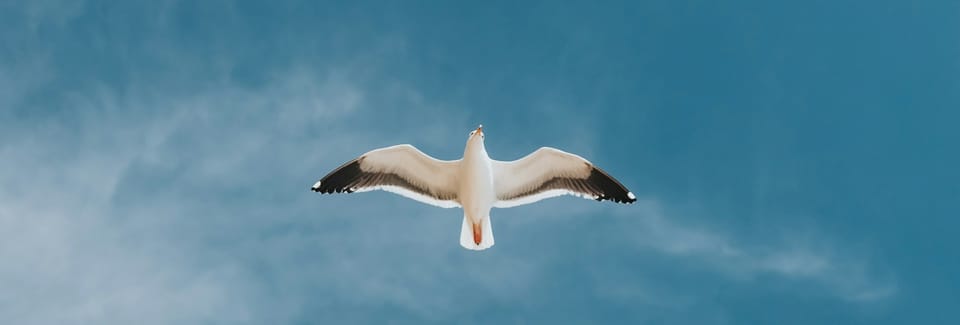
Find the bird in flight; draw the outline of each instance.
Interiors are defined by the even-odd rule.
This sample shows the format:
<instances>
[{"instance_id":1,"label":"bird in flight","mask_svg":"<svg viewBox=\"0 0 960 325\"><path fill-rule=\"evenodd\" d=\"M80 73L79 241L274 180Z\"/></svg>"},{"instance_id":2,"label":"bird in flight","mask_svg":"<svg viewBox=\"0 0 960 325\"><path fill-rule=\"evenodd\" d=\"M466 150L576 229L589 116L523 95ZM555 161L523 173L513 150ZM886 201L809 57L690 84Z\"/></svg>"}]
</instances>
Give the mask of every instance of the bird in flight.
<instances>
[{"instance_id":1,"label":"bird in flight","mask_svg":"<svg viewBox=\"0 0 960 325\"><path fill-rule=\"evenodd\" d=\"M617 180L582 157L553 148L543 147L520 159L513 161L501 161L490 159L485 148L483 127L481 125L469 134L462 159L448 161L435 159L409 144L398 145L370 151L342 165L325 176L312 186L312 191L320 193L346 193L385 190L425 203L444 208L463 208L464 214L459 244L470 250L483 250L495 245L490 218L490 208L507 208L531 203L561 195L572 195L599 201L607 200L628 204L636 201L635 196Z\"/></svg>"}]
</instances>

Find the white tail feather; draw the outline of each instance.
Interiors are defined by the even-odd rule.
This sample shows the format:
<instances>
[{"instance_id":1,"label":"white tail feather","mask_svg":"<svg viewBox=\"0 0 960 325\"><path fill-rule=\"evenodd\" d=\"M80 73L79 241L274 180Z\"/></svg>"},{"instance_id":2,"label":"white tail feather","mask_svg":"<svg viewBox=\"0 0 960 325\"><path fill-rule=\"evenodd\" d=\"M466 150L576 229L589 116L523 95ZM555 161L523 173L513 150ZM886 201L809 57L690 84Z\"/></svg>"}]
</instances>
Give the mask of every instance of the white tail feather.
<instances>
[{"instance_id":1,"label":"white tail feather","mask_svg":"<svg viewBox=\"0 0 960 325\"><path fill-rule=\"evenodd\" d=\"M484 250L493 246L495 244L490 217L484 217L481 221L481 240L479 245L474 242L473 224L468 217L464 216L460 238L460 244L465 248L471 250Z\"/></svg>"}]
</instances>

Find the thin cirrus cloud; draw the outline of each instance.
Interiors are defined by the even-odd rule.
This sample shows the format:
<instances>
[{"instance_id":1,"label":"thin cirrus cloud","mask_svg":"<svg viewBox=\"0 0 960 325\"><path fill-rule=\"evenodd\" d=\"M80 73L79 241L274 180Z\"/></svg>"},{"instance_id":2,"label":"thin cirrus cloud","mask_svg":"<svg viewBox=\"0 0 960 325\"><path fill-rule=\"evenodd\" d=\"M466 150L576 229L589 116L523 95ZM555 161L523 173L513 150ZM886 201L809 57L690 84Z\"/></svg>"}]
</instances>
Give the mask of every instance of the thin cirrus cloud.
<instances>
[{"instance_id":1,"label":"thin cirrus cloud","mask_svg":"<svg viewBox=\"0 0 960 325\"><path fill-rule=\"evenodd\" d=\"M701 227L680 225L664 212L664 208L656 201L649 200L638 203L642 210L639 217L621 210L613 214L639 224L628 228L637 231L632 235L634 247L658 251L666 255L698 260L720 273L736 279L751 279L766 275L774 275L784 280L814 285L844 300L863 303L883 300L894 296L897 291L897 285L892 275L878 270L869 259L823 243L830 241L813 235L799 236L789 233L783 233L774 237L783 239L777 241L746 244L738 241L733 236Z\"/></svg>"},{"instance_id":2,"label":"thin cirrus cloud","mask_svg":"<svg viewBox=\"0 0 960 325\"><path fill-rule=\"evenodd\" d=\"M0 313L19 323L83 322L102 323L127 323L134 322L171 323L213 320L234 323L296 320L306 302L326 304L377 301L398 305L416 314L429 315L432 307L449 305L437 277L455 278L454 270L434 269L423 275L419 266L405 267L398 259L394 268L380 272L364 269L364 264L341 262L350 258L368 261L392 259L406 254L383 254L381 245L425 245L419 235L398 235L389 229L404 226L403 220L386 220L368 229L346 223L341 217L318 222L305 203L316 199L307 189L322 162L356 154L356 148L373 146L377 140L358 135L349 139L312 137L316 134L348 134L350 117L371 114L364 93L352 82L334 74L319 79L292 73L263 89L252 91L231 87L181 97L134 90L135 95L119 95L103 87L65 100L77 113L68 121L51 116L31 129L24 128L5 140L0 152L17 160L7 161L0 177L4 184L0 214L2 226L0 257L11 262L0 265L0 275L8 285L0 297ZM377 91L379 97L396 105L425 104L410 91ZM266 264L266 275L286 279L269 285L250 268L250 264ZM410 284L437 293L436 298L410 296ZM229 198L244 192L262 196L244 203ZM303 285L325 293L321 299L309 292L298 292ZM372 214L398 213L381 207L366 211ZM325 230L327 222L333 227L348 227L345 232ZM291 226L315 229L316 233L286 229ZM431 131L428 126L424 134L450 134L450 130ZM273 290L284 290L284 297L270 297ZM478 281L498 282L482 278L496 275L476 274ZM427 222L416 226L421 232L430 229ZM329 281L361 275L353 281ZM438 259L429 259L431 265L442 265ZM230 241L229 247L220 247L220 241ZM521 263L512 263L515 270L522 270ZM443 212L424 210L432 216ZM273 199L280 194L291 199Z\"/></svg>"}]
</instances>

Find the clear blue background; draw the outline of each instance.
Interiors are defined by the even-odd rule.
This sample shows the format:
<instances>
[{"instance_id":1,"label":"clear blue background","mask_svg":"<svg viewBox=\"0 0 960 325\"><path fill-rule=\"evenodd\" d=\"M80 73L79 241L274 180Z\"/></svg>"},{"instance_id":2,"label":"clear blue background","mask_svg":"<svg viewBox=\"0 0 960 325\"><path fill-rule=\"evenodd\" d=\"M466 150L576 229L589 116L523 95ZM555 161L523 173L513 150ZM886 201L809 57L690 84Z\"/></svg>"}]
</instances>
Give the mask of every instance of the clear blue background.
<instances>
[{"instance_id":1,"label":"clear blue background","mask_svg":"<svg viewBox=\"0 0 960 325\"><path fill-rule=\"evenodd\" d=\"M947 1L638 1L594 3L526 2L345 2L157 1L119 2L49 0L0 2L0 285L0 318L11 323L448 323L855 324L960 323L958 188L960 97L960 3ZM469 131L483 122L492 158L512 160L544 145L579 153L617 177L641 199L630 207L566 197L491 213L498 245L479 254L458 247L461 211L438 209L383 192L322 197L307 190L322 174L369 149L408 142L439 158L458 159Z\"/></svg>"}]
</instances>

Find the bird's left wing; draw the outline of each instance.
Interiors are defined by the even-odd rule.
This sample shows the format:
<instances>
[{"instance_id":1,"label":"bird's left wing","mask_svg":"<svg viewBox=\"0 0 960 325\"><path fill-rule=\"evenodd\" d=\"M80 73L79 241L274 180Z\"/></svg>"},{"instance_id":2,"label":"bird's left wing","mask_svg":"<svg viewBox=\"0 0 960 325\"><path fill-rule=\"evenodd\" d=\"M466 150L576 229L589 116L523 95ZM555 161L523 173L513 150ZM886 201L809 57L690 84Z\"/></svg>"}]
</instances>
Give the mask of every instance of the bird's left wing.
<instances>
[{"instance_id":1,"label":"bird's left wing","mask_svg":"<svg viewBox=\"0 0 960 325\"><path fill-rule=\"evenodd\" d=\"M632 203L636 201L636 197L618 181L583 158L554 148L543 147L523 158L509 162L493 161L494 184L497 200L493 207L504 208L527 204L547 198L568 194L601 201L610 200L619 203Z\"/></svg>"},{"instance_id":2,"label":"bird's left wing","mask_svg":"<svg viewBox=\"0 0 960 325\"><path fill-rule=\"evenodd\" d=\"M459 161L443 161L430 157L411 145L398 145L370 151L353 160L346 163L325 176L312 187L313 191L321 193L361 192L379 189L392 192L425 203L444 208L459 207L458 195L458 172Z\"/></svg>"}]
</instances>

